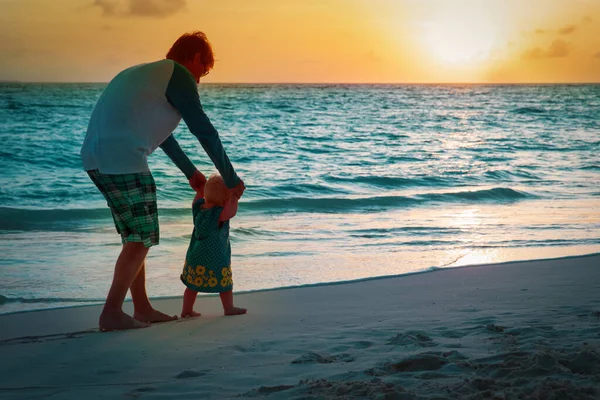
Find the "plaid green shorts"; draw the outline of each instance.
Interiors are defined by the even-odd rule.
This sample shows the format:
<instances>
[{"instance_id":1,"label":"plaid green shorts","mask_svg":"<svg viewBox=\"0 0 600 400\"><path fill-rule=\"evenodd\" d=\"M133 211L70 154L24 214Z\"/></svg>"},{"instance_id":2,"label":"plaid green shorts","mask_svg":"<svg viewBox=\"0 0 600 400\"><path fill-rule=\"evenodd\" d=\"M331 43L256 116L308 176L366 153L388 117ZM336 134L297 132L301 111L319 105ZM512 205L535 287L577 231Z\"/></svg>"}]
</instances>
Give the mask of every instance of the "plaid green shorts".
<instances>
[{"instance_id":1,"label":"plaid green shorts","mask_svg":"<svg viewBox=\"0 0 600 400\"><path fill-rule=\"evenodd\" d=\"M121 235L123 243L130 242L142 242L148 248L159 243L159 227L155 180L150 172L113 175L101 173L97 170L86 171L93 182L104 196L111 211L117 232Z\"/></svg>"}]
</instances>

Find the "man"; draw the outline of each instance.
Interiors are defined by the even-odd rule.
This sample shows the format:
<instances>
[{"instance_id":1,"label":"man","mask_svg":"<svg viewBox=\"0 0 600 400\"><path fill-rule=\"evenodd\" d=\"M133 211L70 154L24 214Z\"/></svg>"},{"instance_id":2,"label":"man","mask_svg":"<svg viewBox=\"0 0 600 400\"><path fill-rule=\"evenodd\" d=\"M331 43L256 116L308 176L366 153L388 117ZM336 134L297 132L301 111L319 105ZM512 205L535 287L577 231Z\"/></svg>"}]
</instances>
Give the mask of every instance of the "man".
<instances>
[{"instance_id":1,"label":"man","mask_svg":"<svg viewBox=\"0 0 600 400\"><path fill-rule=\"evenodd\" d=\"M83 167L105 198L111 210L117 231L121 235L123 246L115 266L113 281L99 320L100 329L104 331L143 328L154 322L172 321L178 317L161 313L152 307L146 293L145 282L145 259L150 247L159 243L159 231L155 183L147 164L147 156L160 147L186 176L192 187L197 187L206 180L183 152L172 133L182 118L200 143L224 179L228 188L239 198L245 189L244 183L237 176L223 147L218 134L203 110L197 89L200 78L207 75L214 65L214 56L210 43L202 31L183 34L173 45L164 60L131 67L118 74L106 87L93 111L81 152ZM122 311L122 306L128 290L130 289L134 306L133 318Z\"/></svg>"}]
</instances>

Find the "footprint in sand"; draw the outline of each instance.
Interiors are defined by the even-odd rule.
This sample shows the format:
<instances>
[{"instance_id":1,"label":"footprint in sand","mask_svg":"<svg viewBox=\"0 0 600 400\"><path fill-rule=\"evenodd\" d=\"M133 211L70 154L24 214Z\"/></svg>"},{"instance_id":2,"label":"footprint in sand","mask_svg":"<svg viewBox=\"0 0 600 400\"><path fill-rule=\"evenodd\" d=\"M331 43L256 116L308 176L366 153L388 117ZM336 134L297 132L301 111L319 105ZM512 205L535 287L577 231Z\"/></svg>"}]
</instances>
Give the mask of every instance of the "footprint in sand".
<instances>
[{"instance_id":1,"label":"footprint in sand","mask_svg":"<svg viewBox=\"0 0 600 400\"><path fill-rule=\"evenodd\" d=\"M340 381L329 381L325 379L314 379L301 380L299 383L300 390L308 396L302 398L348 399L365 398L406 399L416 398L412 393L408 392L402 387L393 383L384 381L378 378L374 378L368 381L351 379Z\"/></svg>"},{"instance_id":2,"label":"footprint in sand","mask_svg":"<svg viewBox=\"0 0 600 400\"><path fill-rule=\"evenodd\" d=\"M434 347L438 345L424 332L414 331L404 333L400 333L388 340L387 345L402 346L408 346L415 345L421 347Z\"/></svg>"},{"instance_id":3,"label":"footprint in sand","mask_svg":"<svg viewBox=\"0 0 600 400\"><path fill-rule=\"evenodd\" d=\"M438 370L440 369L449 362L446 358L435 354L420 354L416 355L410 356L398 362L391 362L384 364L382 368L373 368L364 372L368 375L375 376L380 376L394 374L401 372L409 372L432 371Z\"/></svg>"},{"instance_id":4,"label":"footprint in sand","mask_svg":"<svg viewBox=\"0 0 600 400\"><path fill-rule=\"evenodd\" d=\"M184 370L175 376L176 379L188 379L200 377L206 375L206 373L201 371L188 370Z\"/></svg>"},{"instance_id":5,"label":"footprint in sand","mask_svg":"<svg viewBox=\"0 0 600 400\"><path fill-rule=\"evenodd\" d=\"M387 365L386 369L390 372L394 373L399 372L406 372L427 371L438 370L449 361L434 355L416 355L403 360L397 363L391 363Z\"/></svg>"},{"instance_id":6,"label":"footprint in sand","mask_svg":"<svg viewBox=\"0 0 600 400\"><path fill-rule=\"evenodd\" d=\"M369 348L373 346L373 342L367 341L358 341L353 343L355 348L360 349L365 349Z\"/></svg>"},{"instance_id":7,"label":"footprint in sand","mask_svg":"<svg viewBox=\"0 0 600 400\"><path fill-rule=\"evenodd\" d=\"M580 375L591 375L596 377L600 375L600 355L593 349L583 346L583 347L562 357L559 362L573 373Z\"/></svg>"},{"instance_id":8,"label":"footprint in sand","mask_svg":"<svg viewBox=\"0 0 600 400\"><path fill-rule=\"evenodd\" d=\"M491 323L493 324L489 324L486 326L486 330L492 332L505 332L503 331L507 328Z\"/></svg>"},{"instance_id":9,"label":"footprint in sand","mask_svg":"<svg viewBox=\"0 0 600 400\"><path fill-rule=\"evenodd\" d=\"M260 394L269 394L283 391L288 390L294 387L295 386L287 385L280 385L276 386L262 386L256 391Z\"/></svg>"},{"instance_id":10,"label":"footprint in sand","mask_svg":"<svg viewBox=\"0 0 600 400\"><path fill-rule=\"evenodd\" d=\"M313 352L309 352L309 353L298 358L292 361L292 364L313 364L311 363L327 364L337 362L352 362L356 359L349 354L345 353L339 355L329 356L323 356L319 354Z\"/></svg>"},{"instance_id":11,"label":"footprint in sand","mask_svg":"<svg viewBox=\"0 0 600 400\"><path fill-rule=\"evenodd\" d=\"M144 393L151 392L156 390L156 388L150 387L141 387L126 393L123 393L123 396L128 397L135 398L139 398L143 392Z\"/></svg>"},{"instance_id":12,"label":"footprint in sand","mask_svg":"<svg viewBox=\"0 0 600 400\"><path fill-rule=\"evenodd\" d=\"M141 387L134 390L137 392L151 392L157 390L156 388L152 387Z\"/></svg>"},{"instance_id":13,"label":"footprint in sand","mask_svg":"<svg viewBox=\"0 0 600 400\"><path fill-rule=\"evenodd\" d=\"M70 339L79 339L83 337L87 334L100 332L96 328L91 330L81 331L68 333L52 334L36 336L29 336L7 339L0 341L0 345L20 344L41 343L47 341L59 340Z\"/></svg>"},{"instance_id":14,"label":"footprint in sand","mask_svg":"<svg viewBox=\"0 0 600 400\"><path fill-rule=\"evenodd\" d=\"M292 385L277 385L275 386L260 386L259 388L250 390L251 391L244 393L235 397L263 397L268 396L272 394L289 390L296 387Z\"/></svg>"}]
</instances>

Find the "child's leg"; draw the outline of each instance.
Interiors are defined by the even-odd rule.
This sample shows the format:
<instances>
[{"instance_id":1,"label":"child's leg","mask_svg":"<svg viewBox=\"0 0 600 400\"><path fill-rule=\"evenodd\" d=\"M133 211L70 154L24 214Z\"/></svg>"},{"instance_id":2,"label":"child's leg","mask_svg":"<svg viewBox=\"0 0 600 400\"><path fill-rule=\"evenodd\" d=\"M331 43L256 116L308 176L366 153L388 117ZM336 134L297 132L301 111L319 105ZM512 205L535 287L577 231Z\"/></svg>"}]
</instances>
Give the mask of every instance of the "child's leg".
<instances>
[{"instance_id":1,"label":"child's leg","mask_svg":"<svg viewBox=\"0 0 600 400\"><path fill-rule=\"evenodd\" d=\"M193 310L194 304L197 296L197 292L190 289L186 288L183 298L183 307L181 315L182 318L192 317L196 317L202 315Z\"/></svg>"},{"instance_id":2,"label":"child's leg","mask_svg":"<svg viewBox=\"0 0 600 400\"><path fill-rule=\"evenodd\" d=\"M243 308L235 307L233 303L233 293L230 289L230 291L220 293L220 297L222 302L225 315L236 315L245 314L247 310Z\"/></svg>"}]
</instances>

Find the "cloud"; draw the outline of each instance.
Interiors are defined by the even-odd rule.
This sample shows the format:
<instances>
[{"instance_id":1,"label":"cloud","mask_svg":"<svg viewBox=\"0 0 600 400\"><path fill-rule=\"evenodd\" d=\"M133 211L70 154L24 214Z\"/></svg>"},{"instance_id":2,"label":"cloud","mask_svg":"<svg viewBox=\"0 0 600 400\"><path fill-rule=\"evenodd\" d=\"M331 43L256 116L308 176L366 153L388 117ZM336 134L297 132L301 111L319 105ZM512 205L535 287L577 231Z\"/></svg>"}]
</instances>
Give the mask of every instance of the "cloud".
<instances>
[{"instance_id":1,"label":"cloud","mask_svg":"<svg viewBox=\"0 0 600 400\"><path fill-rule=\"evenodd\" d=\"M94 0L92 6L99 7L102 11L102 15L106 17L123 16L132 16L156 18L166 18L184 9L186 5L186 0Z\"/></svg>"},{"instance_id":2,"label":"cloud","mask_svg":"<svg viewBox=\"0 0 600 400\"><path fill-rule=\"evenodd\" d=\"M577 28L575 25L568 25L558 30L558 33L562 35L568 35L574 32Z\"/></svg>"},{"instance_id":3,"label":"cloud","mask_svg":"<svg viewBox=\"0 0 600 400\"><path fill-rule=\"evenodd\" d=\"M600 51L595 54L594 53L594 57L599 58L600 58Z\"/></svg>"},{"instance_id":4,"label":"cloud","mask_svg":"<svg viewBox=\"0 0 600 400\"><path fill-rule=\"evenodd\" d=\"M15 48L10 48L2 52L5 54L7 59L13 58L17 59L36 58L50 56L57 53L50 50L41 48L25 47L13 47Z\"/></svg>"},{"instance_id":5,"label":"cloud","mask_svg":"<svg viewBox=\"0 0 600 400\"><path fill-rule=\"evenodd\" d=\"M539 47L536 47L528 50L522 54L521 59L526 60L535 60L549 58L563 58L568 56L570 52L570 44L560 39L556 39L547 49L543 49Z\"/></svg>"},{"instance_id":6,"label":"cloud","mask_svg":"<svg viewBox=\"0 0 600 400\"><path fill-rule=\"evenodd\" d=\"M593 22L593 21L592 17L588 16L586 16L581 20L585 23L589 23Z\"/></svg>"},{"instance_id":7,"label":"cloud","mask_svg":"<svg viewBox=\"0 0 600 400\"><path fill-rule=\"evenodd\" d=\"M535 32L537 34L543 34L547 33L547 31L543 29L536 29Z\"/></svg>"},{"instance_id":8,"label":"cloud","mask_svg":"<svg viewBox=\"0 0 600 400\"><path fill-rule=\"evenodd\" d=\"M185 0L129 0L129 11L131 15L162 18L172 15L185 8Z\"/></svg>"},{"instance_id":9,"label":"cloud","mask_svg":"<svg viewBox=\"0 0 600 400\"><path fill-rule=\"evenodd\" d=\"M102 9L102 15L105 16L113 16L117 15L117 9L118 5L115 1L111 0L94 0L93 4L91 5L99 7Z\"/></svg>"}]
</instances>

